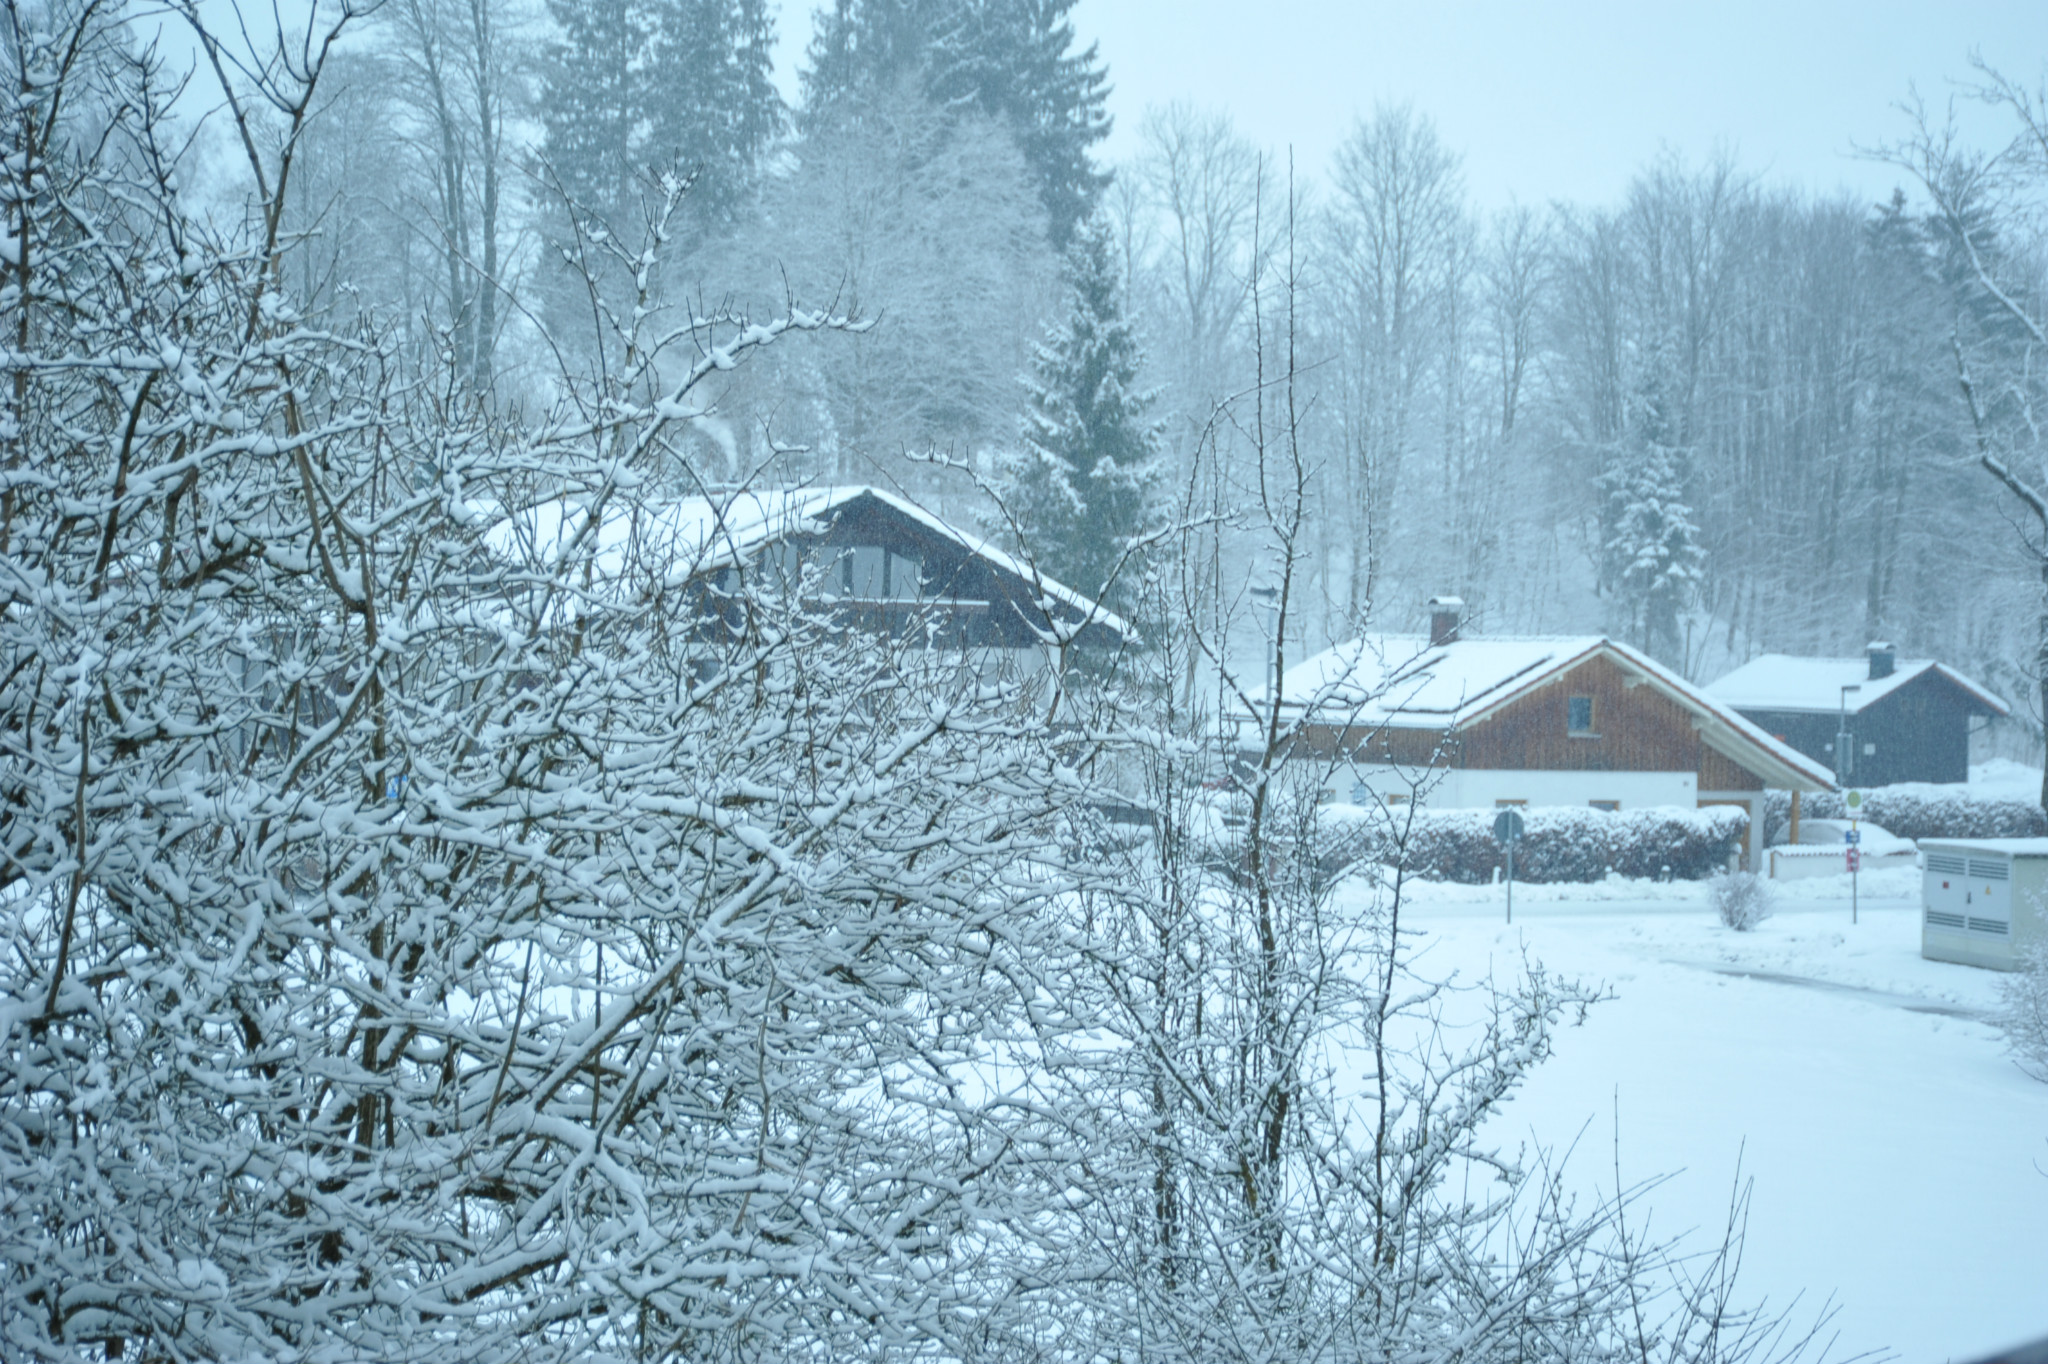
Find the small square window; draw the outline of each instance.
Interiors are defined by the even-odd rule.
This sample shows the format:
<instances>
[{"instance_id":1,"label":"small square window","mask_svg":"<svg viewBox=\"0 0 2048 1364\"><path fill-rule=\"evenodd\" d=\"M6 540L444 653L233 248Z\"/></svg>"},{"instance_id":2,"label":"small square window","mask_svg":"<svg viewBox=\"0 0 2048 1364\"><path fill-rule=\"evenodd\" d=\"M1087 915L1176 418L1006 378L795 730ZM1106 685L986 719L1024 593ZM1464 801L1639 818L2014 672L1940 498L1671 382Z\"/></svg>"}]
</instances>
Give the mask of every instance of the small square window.
<instances>
[{"instance_id":1,"label":"small square window","mask_svg":"<svg viewBox=\"0 0 2048 1364\"><path fill-rule=\"evenodd\" d=\"M1573 696L1568 698L1568 732L1575 734L1590 734L1594 727L1594 698L1587 696Z\"/></svg>"}]
</instances>

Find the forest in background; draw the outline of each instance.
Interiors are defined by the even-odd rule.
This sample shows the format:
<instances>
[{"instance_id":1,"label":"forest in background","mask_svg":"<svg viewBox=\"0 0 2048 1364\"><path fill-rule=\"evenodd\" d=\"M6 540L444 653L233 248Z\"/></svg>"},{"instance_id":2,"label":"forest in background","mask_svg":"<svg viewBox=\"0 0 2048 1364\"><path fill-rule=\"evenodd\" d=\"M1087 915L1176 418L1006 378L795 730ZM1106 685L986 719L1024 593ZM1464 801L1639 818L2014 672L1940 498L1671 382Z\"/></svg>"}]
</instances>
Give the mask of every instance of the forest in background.
<instances>
[{"instance_id":1,"label":"forest in background","mask_svg":"<svg viewBox=\"0 0 2048 1364\"><path fill-rule=\"evenodd\" d=\"M1248 499L1247 436L1216 414L1253 384L1252 279L1288 215L1316 549L1296 648L1417 625L1427 596L1460 594L1480 631L1614 633L1703 682L1764 651L1853 655L1871 638L1953 663L2015 701L2023 718L1998 740L2014 756L2039 751L2040 519L1979 466L1978 430L2025 463L2032 454L2039 149L2026 145L2027 88L1975 66L1955 94L2011 107L2016 143L1969 149L1925 107L1868 110L1870 154L1897 164L1899 189L1887 203L1785 190L1727 157L1694 163L1672 153L1640 168L1621 202L1476 210L1425 108L1379 105L1359 118L1330 166L1296 166L1195 103L1150 109L1128 164L1101 162L1112 55L1078 47L1065 3L1007 6L963 0L841 0L816 14L793 108L772 79L773 19L763 1L388 0L336 55L291 193L300 288L329 307L367 310L419 348L446 347L509 414L543 402L566 339L637 305L773 312L795 298L873 321L844 343L787 348L729 381L675 455L677 487L821 481L890 485L1005 538L1020 526L1049 571L1096 592L1102 568L1139 528ZM1097 237L1093 310L1126 329L1115 396L1119 475L1095 487L1030 490L1050 372L1038 348L1073 333L1071 245ZM669 262L649 281L616 246L640 238L662 167L694 175ZM216 120L201 135L222 213L239 203L232 140ZM1257 586L1253 548L1217 533L1218 588ZM959 466L1018 493L1014 528ZM1968 358L1991 401L1977 426L1957 374ZM1102 470L1099 456L1069 448L1061 468Z\"/></svg>"}]
</instances>

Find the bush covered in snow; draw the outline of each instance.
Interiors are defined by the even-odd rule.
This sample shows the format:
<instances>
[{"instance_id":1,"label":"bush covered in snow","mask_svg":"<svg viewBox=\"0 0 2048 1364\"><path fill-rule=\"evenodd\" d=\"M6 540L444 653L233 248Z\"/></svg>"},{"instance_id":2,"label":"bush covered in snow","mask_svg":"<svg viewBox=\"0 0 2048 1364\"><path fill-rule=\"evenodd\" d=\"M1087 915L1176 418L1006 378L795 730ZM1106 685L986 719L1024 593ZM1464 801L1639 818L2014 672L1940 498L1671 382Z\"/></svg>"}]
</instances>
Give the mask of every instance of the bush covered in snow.
<instances>
[{"instance_id":1,"label":"bush covered in snow","mask_svg":"<svg viewBox=\"0 0 2048 1364\"><path fill-rule=\"evenodd\" d=\"M1709 898L1721 923L1739 932L1752 931L1772 914L1774 907L1773 889L1769 882L1749 872L1737 871L1714 876L1709 883Z\"/></svg>"},{"instance_id":2,"label":"bush covered in snow","mask_svg":"<svg viewBox=\"0 0 2048 1364\"><path fill-rule=\"evenodd\" d=\"M1529 882L1593 882L1612 874L1636 878L1698 880L1725 869L1743 834L1748 816L1735 807L1657 807L1616 813L1568 806L1524 810L1525 832L1515 850L1515 877ZM1334 807L1325 815L1349 834L1331 839L1346 861L1368 860L1400 867L1405 875L1472 884L1488 883L1505 868L1506 850L1492 833L1496 810L1418 810L1411 821L1398 812L1393 819L1355 807Z\"/></svg>"},{"instance_id":3,"label":"bush covered in snow","mask_svg":"<svg viewBox=\"0 0 2048 1364\"><path fill-rule=\"evenodd\" d=\"M2005 1038L2009 1050L2021 1067L2036 1079L2048 1082L2048 949L2037 945L2027 952L2023 968L2000 982L2001 1006L1994 1020Z\"/></svg>"},{"instance_id":4,"label":"bush covered in snow","mask_svg":"<svg viewBox=\"0 0 2048 1364\"><path fill-rule=\"evenodd\" d=\"M1972 795L1969 786L1915 783L1868 789L1858 818L1881 826L1897 836L1915 841L1930 838L2048 837L2048 814L2036 803L2014 798ZM1766 816L1767 842L1775 844L1789 837L1790 798L1786 792L1770 792ZM1802 816L1816 819L1849 819L1841 793L1812 793L1802 799Z\"/></svg>"}]
</instances>

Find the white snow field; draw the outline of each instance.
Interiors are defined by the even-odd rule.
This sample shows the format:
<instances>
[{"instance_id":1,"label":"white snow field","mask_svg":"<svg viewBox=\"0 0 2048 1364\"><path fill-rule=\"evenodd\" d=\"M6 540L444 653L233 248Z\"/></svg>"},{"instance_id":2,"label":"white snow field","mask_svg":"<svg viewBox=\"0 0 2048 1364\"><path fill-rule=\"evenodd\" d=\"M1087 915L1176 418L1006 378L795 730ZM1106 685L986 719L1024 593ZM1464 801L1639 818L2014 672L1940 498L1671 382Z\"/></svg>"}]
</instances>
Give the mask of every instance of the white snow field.
<instances>
[{"instance_id":1,"label":"white snow field","mask_svg":"<svg viewBox=\"0 0 2048 1364\"><path fill-rule=\"evenodd\" d=\"M1410 883L1404 910L1424 974L1472 979L1517 971L1523 952L1558 974L1607 983L1615 996L1558 1039L1555 1055L1493 1121L1488 1133L1502 1145L1575 1146L1567 1178L1589 1192L1614 1185L1617 1123L1622 1181L1672 1176L1645 1197L1653 1231L1718 1240L1738 1167L1753 1183L1741 1296L1811 1312L1832 1296L1838 1357L1872 1349L1909 1361L1967 1360L2048 1332L2048 1086L2019 1071L1982 1015L1997 1004L1996 974L1919 958L1918 873L1907 868L1863 877L1860 923L1852 925L1846 875L1779 886L1777 916L1745 935L1716 923L1700 883L1516 886L1514 926L1504 924L1502 888Z\"/></svg>"}]
</instances>

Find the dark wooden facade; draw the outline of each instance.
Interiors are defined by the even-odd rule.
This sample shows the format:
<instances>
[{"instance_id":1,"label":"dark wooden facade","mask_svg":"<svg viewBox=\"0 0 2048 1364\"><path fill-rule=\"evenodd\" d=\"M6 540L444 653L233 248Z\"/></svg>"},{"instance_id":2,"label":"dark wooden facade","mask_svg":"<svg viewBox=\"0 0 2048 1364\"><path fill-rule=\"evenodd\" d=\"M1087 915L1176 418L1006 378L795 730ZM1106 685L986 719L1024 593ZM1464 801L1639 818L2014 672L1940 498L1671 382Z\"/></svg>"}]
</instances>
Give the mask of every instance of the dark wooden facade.
<instances>
[{"instance_id":1,"label":"dark wooden facade","mask_svg":"<svg viewBox=\"0 0 2048 1364\"><path fill-rule=\"evenodd\" d=\"M1059 600L1047 607L1035 583L878 497L863 493L830 508L826 530L781 536L753 552L747 570L725 569L701 582L707 621L729 614L716 603L747 572L791 572L797 556L826 570L819 599L863 628L875 628L949 648L1028 648L1042 643L1049 626L1081 627L1073 642L1083 648L1111 647L1124 642L1121 624L1111 616ZM864 551L880 551L879 575L857 558ZM904 573L906 565L917 574L916 584L891 582L890 573ZM863 580L852 577L856 566L863 570Z\"/></svg>"},{"instance_id":2,"label":"dark wooden facade","mask_svg":"<svg viewBox=\"0 0 2048 1364\"><path fill-rule=\"evenodd\" d=\"M1908 782L1960 783L1968 780L1970 726L1973 718L1995 714L1982 700L1931 667L1860 710L1849 712L1848 723L1856 747L1845 783L1861 787ZM1741 714L1797 751L1839 770L1834 749L1841 712L1778 711L1741 707Z\"/></svg>"}]
</instances>

